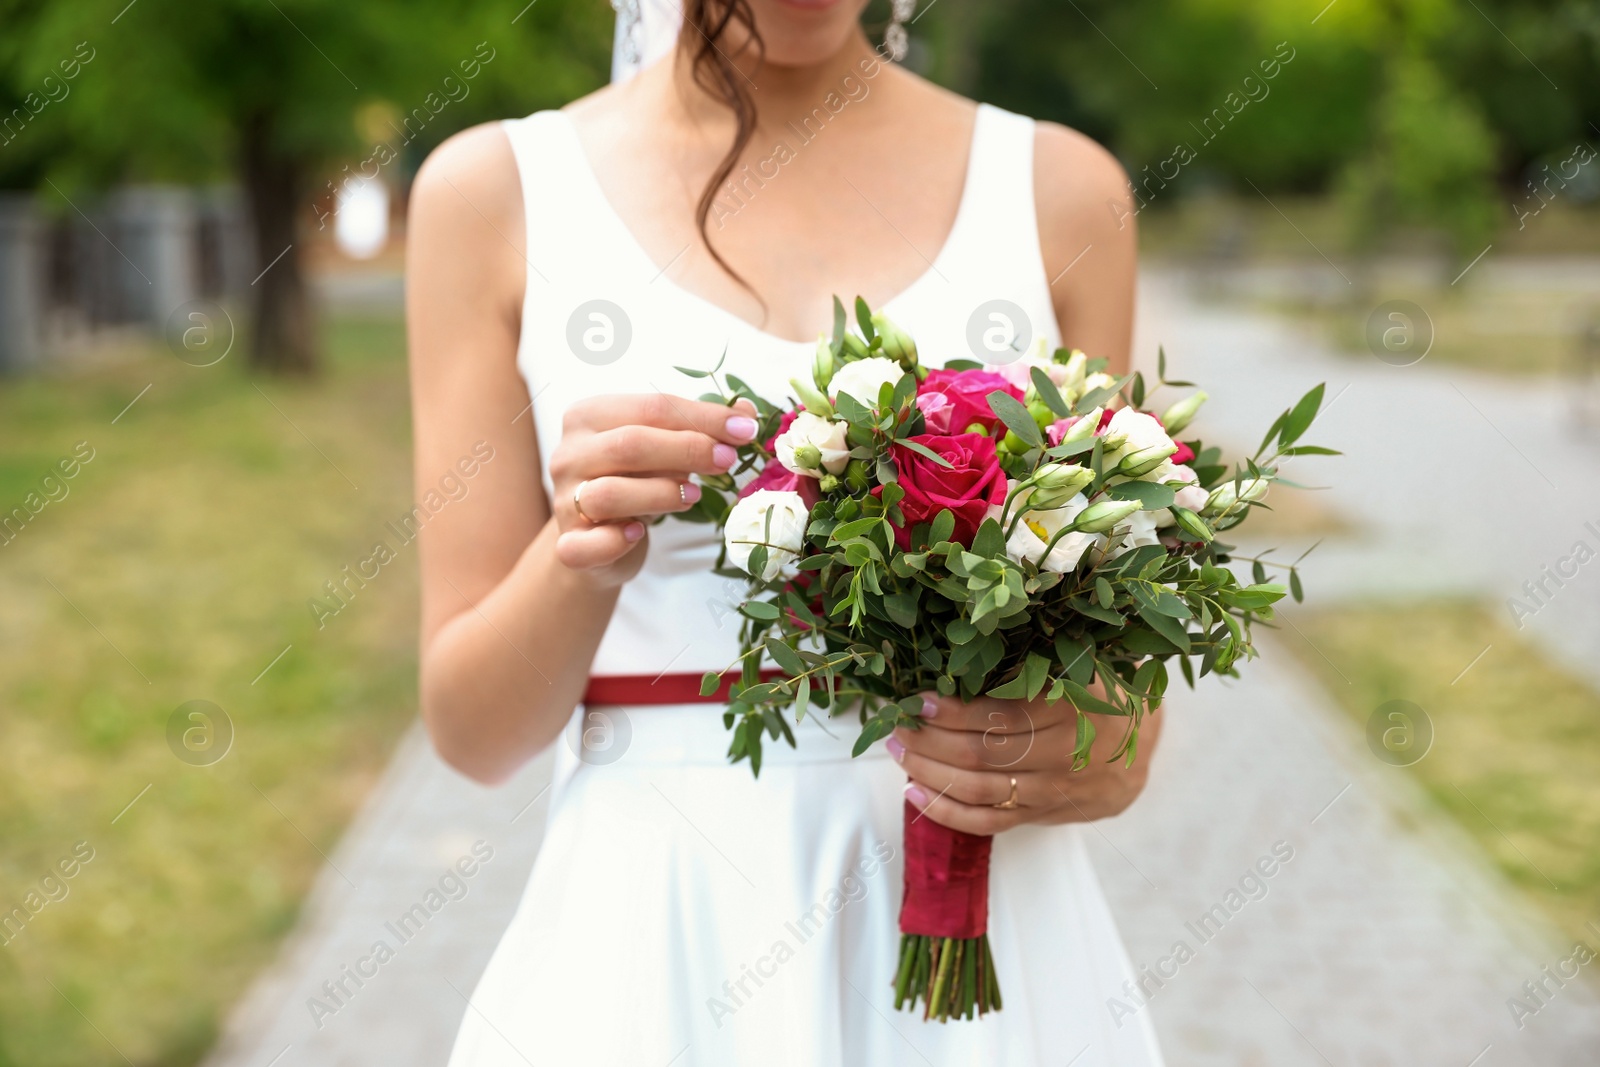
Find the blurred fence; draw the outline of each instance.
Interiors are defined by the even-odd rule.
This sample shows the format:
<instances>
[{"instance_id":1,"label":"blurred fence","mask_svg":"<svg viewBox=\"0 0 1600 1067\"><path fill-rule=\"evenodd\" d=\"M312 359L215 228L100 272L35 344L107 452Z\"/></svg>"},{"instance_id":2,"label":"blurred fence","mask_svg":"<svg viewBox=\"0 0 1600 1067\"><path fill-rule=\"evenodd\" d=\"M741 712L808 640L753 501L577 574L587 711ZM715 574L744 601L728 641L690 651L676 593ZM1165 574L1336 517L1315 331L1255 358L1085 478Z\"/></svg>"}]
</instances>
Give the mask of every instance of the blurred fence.
<instances>
[{"instance_id":1,"label":"blurred fence","mask_svg":"<svg viewBox=\"0 0 1600 1067\"><path fill-rule=\"evenodd\" d=\"M160 331L173 311L196 299L221 300L242 295L251 285L252 244L242 196L232 187L133 186L118 189L96 202L55 214L34 194L0 194L0 372L27 371L80 348L109 332L134 326Z\"/></svg>"}]
</instances>

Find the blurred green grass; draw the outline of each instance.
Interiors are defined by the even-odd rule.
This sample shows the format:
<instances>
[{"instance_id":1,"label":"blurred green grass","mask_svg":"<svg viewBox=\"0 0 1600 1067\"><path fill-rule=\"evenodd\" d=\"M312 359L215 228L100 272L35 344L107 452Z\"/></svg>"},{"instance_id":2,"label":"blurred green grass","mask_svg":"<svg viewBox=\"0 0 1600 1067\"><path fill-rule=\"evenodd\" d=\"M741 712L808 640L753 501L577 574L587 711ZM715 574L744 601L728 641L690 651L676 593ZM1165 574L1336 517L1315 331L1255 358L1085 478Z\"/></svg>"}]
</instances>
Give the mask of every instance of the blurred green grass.
<instances>
[{"instance_id":1,"label":"blurred green grass","mask_svg":"<svg viewBox=\"0 0 1600 1067\"><path fill-rule=\"evenodd\" d=\"M16 908L78 841L95 854L0 952L0 1065L194 1064L212 1042L226 1012L292 925L304 893L415 713L416 568L389 565L319 631L307 602L382 536L382 523L409 507L409 427L403 329L397 319L342 319L328 324L329 373L314 385L252 380L235 356L214 367L194 369L158 350L88 372L0 383L0 508L10 510L81 440L95 450L62 499L49 504L0 550L0 769L0 818L6 845L0 861L0 913ZM168 717L193 698L221 705L236 727L232 750L212 767L190 766L175 757L166 740Z\"/></svg>"},{"instance_id":2,"label":"blurred green grass","mask_svg":"<svg viewBox=\"0 0 1600 1067\"><path fill-rule=\"evenodd\" d=\"M1378 705L1394 698L1421 705L1433 723L1435 741L1425 757L1411 767L1392 772L1414 776L1434 802L1476 840L1487 856L1531 901L1573 937L1593 940L1585 925L1600 916L1600 791L1600 694L1522 640L1488 608L1475 603L1427 602L1413 604L1325 610L1294 615L1309 642L1288 638L1300 659L1363 729Z\"/></svg>"}]
</instances>

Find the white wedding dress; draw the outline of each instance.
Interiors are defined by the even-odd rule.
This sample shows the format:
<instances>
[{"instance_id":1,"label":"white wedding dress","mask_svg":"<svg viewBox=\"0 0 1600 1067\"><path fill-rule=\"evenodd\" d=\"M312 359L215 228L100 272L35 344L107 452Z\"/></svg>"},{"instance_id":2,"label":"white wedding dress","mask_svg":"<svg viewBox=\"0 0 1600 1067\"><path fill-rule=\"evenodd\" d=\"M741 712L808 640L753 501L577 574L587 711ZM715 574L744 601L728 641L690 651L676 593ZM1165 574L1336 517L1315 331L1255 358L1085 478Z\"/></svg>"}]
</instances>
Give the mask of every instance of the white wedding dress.
<instances>
[{"instance_id":1,"label":"white wedding dress","mask_svg":"<svg viewBox=\"0 0 1600 1067\"><path fill-rule=\"evenodd\" d=\"M798 751L769 741L759 782L746 763L728 765L720 706L696 704L581 709L560 746L546 837L518 911L471 998L450 1067L887 1067L898 1065L1149 1067L1161 1064L1147 1012L1126 1015L1134 975L1084 848L1082 827L1026 827L1000 835L993 845L989 929L1005 1008L980 1020L939 1025L893 1008L901 882L903 773L879 746L857 760L848 754L858 728L853 717L800 727ZM679 287L651 261L604 197L566 112L544 112L505 124L522 175L530 262L518 361L531 397L541 454L548 459L558 442L564 409L582 396L657 391L694 397L706 387L673 367L711 368L726 347L725 368L771 399L787 395L787 379L808 372L814 345L775 338ZM948 242L922 277L882 308L919 340L924 357L935 364L966 356L969 319L987 300L1010 300L1053 346L1059 339L1034 220L1032 120L986 106L978 112L964 195ZM671 519L651 529L648 562L623 592L592 667L594 675L692 673L725 668L736 656L738 586L710 573L716 550L712 528Z\"/></svg>"}]
</instances>

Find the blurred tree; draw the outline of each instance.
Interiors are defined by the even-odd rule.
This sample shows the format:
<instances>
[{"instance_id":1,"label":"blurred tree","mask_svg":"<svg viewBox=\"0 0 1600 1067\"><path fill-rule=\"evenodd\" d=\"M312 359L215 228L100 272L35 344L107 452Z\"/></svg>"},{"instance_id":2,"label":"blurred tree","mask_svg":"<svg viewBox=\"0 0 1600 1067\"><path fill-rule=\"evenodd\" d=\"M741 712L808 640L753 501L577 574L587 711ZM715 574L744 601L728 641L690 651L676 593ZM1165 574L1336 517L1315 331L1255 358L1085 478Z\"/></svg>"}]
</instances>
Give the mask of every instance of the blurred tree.
<instances>
[{"instance_id":1,"label":"blurred tree","mask_svg":"<svg viewBox=\"0 0 1600 1067\"><path fill-rule=\"evenodd\" d=\"M1343 190L1368 234L1399 222L1443 227L1467 245L1493 223L1494 183L1517 186L1534 161L1569 154L1578 140L1600 141L1600 1L1587 0L1344 0L1329 6L1272 0L1004 0L977 16L933 6L916 26L933 54L927 65L934 74L955 80L975 67L976 77L956 85L1002 106L1074 126L1112 147L1135 179L1166 199L1218 179L1243 189L1245 180L1264 192ZM1277 77L1264 79L1261 63L1277 58Z\"/></svg>"},{"instance_id":2,"label":"blurred tree","mask_svg":"<svg viewBox=\"0 0 1600 1067\"><path fill-rule=\"evenodd\" d=\"M251 355L255 365L278 372L310 373L318 366L318 347L299 239L311 211L320 170L343 159L372 160L375 147L359 141L357 116L375 102L386 102L399 118L378 169L414 163L418 151L487 113L517 113L568 98L605 80L611 13L602 3L532 4L522 0L481 0L465 10L424 0L216 0L87 0L47 5L40 0L0 0L6 10L7 82L26 87L85 40L97 56L77 81L75 98L47 116L53 132L17 171L26 178L29 166L68 189L120 181L201 181L234 174L246 194L261 276L255 284Z\"/></svg>"}]
</instances>

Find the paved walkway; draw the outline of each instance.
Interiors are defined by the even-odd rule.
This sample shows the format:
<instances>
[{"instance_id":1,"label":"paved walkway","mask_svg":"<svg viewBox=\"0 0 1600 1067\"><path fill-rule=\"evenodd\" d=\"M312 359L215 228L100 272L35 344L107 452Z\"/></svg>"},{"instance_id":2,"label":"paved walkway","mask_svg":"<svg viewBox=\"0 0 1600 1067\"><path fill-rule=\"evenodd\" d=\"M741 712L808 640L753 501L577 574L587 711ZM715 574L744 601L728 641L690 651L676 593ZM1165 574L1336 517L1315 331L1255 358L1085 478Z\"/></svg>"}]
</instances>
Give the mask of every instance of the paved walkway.
<instances>
[{"instance_id":1,"label":"paved walkway","mask_svg":"<svg viewBox=\"0 0 1600 1067\"><path fill-rule=\"evenodd\" d=\"M1280 649L1249 668L1242 682L1175 692L1157 773L1147 795L1126 816L1099 824L1091 844L1132 958L1164 978L1146 1005L1129 996L1126 1009L1152 1012L1172 1067L1414 1067L1562 1067L1593 1063L1600 1043L1600 1006L1589 985L1549 983L1540 972L1569 955L1570 946L1514 898L1452 827L1433 822L1403 776L1373 760L1344 717ZM1322 378L1336 400L1313 436L1349 454L1307 470L1307 479L1335 484L1328 500L1371 533L1317 550L1305 578L1319 601L1389 590L1507 595L1571 549L1586 519L1600 525L1594 470L1600 447L1568 426L1556 386L1338 358L1271 321L1196 304L1175 274L1151 272L1144 278L1141 351L1164 339L1175 371L1213 386L1212 424L1251 426ZM478 789L445 770L414 731L316 889L290 946L238 1009L209 1067L442 1064L472 985L514 907L541 836L548 757L496 792ZM1600 646L1599 576L1581 572L1528 625L1529 632L1600 684L1600 665L1585 652ZM494 853L403 945L389 929L480 841ZM1554 995L1519 1030L1505 1003L1542 979ZM381 939L397 949L361 987L345 974ZM1293 856L1259 881L1250 873L1274 848ZM1217 905L1239 904L1220 928L1201 919ZM336 1002L322 986L344 980Z\"/></svg>"}]
</instances>

